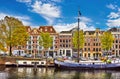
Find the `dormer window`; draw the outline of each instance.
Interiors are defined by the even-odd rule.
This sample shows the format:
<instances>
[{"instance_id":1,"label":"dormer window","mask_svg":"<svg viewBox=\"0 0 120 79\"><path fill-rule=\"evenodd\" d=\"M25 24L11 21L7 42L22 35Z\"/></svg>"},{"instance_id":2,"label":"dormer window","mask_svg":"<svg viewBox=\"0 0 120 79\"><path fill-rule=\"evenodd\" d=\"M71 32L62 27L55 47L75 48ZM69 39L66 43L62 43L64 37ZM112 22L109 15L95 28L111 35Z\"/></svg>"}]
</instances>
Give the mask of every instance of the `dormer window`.
<instances>
[{"instance_id":1,"label":"dormer window","mask_svg":"<svg viewBox=\"0 0 120 79\"><path fill-rule=\"evenodd\" d=\"M40 30L42 33L42 28Z\"/></svg>"},{"instance_id":2,"label":"dormer window","mask_svg":"<svg viewBox=\"0 0 120 79\"><path fill-rule=\"evenodd\" d=\"M45 28L45 31L47 31L47 28Z\"/></svg>"},{"instance_id":3,"label":"dormer window","mask_svg":"<svg viewBox=\"0 0 120 79\"><path fill-rule=\"evenodd\" d=\"M52 29L51 27L50 31L54 30Z\"/></svg>"}]
</instances>

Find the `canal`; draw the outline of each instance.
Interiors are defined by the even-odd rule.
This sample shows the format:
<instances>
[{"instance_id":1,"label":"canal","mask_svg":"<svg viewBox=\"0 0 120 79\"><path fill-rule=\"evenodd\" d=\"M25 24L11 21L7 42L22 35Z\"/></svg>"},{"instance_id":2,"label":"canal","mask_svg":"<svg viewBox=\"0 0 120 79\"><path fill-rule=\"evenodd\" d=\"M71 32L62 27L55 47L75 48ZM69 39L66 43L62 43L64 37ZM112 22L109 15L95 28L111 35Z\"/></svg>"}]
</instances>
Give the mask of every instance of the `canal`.
<instances>
[{"instance_id":1,"label":"canal","mask_svg":"<svg viewBox=\"0 0 120 79\"><path fill-rule=\"evenodd\" d=\"M89 70L90 71L86 70L78 70L80 71L72 70L59 70L52 68L47 68L49 69L43 68L36 68L38 69L30 68L2 68L1 66L0 71L0 79L120 79L120 71L114 71L106 70L108 71L102 70L93 70L95 71L91 70L93 71Z\"/></svg>"}]
</instances>

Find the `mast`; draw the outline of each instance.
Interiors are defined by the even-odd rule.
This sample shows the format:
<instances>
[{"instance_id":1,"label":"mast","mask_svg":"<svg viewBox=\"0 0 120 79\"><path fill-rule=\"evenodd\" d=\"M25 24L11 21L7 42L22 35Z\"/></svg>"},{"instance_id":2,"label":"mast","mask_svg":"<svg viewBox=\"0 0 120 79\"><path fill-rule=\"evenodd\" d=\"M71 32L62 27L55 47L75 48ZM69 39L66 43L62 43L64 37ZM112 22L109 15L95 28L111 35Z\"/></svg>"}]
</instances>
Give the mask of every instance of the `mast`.
<instances>
[{"instance_id":1,"label":"mast","mask_svg":"<svg viewBox=\"0 0 120 79\"><path fill-rule=\"evenodd\" d=\"M79 33L80 29L79 24L80 20L80 16L81 14L79 10L78 13L78 30L77 28L78 34L78 40L77 38L78 46L78 62L79 64L79 59L80 51L79 53L80 47L80 40L79 36L80 34Z\"/></svg>"}]
</instances>

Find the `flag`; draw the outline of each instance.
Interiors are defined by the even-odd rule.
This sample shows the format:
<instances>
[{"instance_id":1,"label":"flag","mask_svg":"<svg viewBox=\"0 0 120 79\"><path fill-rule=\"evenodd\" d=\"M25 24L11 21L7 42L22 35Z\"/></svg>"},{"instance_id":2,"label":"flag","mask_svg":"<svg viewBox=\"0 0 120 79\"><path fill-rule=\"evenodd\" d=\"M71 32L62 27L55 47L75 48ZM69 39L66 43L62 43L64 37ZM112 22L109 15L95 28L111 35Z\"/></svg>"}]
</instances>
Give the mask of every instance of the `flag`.
<instances>
[{"instance_id":1,"label":"flag","mask_svg":"<svg viewBox=\"0 0 120 79\"><path fill-rule=\"evenodd\" d=\"M78 13L79 17L81 14L81 12L79 10Z\"/></svg>"}]
</instances>

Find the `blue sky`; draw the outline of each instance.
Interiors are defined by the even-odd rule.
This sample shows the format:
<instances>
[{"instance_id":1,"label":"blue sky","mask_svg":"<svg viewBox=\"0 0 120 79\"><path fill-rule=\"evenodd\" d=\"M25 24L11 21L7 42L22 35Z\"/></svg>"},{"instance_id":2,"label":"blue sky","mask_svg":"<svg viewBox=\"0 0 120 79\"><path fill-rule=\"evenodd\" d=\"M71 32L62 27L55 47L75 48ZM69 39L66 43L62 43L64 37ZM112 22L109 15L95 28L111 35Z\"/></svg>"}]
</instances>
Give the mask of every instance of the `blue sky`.
<instances>
[{"instance_id":1,"label":"blue sky","mask_svg":"<svg viewBox=\"0 0 120 79\"><path fill-rule=\"evenodd\" d=\"M80 24L80 28L84 30L93 30L96 28L100 28L101 30L105 30L112 27L120 27L120 0L0 0L0 19L3 19L6 15L15 17L22 21L24 24L25 25L32 26L30 27L36 28L40 26L47 25L52 25L58 32L62 30L69 30L77 26L77 22L78 10L80 10L81 14L82 14L80 18L81 19Z\"/></svg>"}]
</instances>

